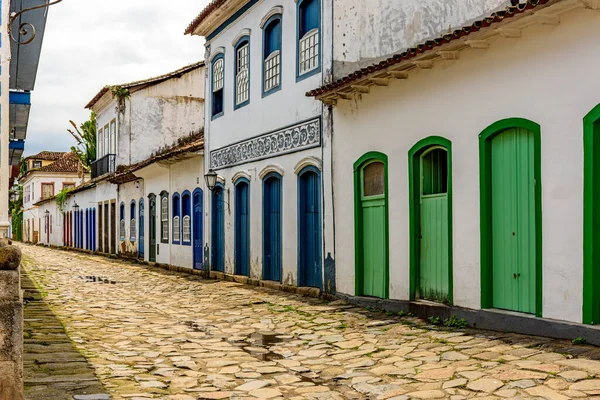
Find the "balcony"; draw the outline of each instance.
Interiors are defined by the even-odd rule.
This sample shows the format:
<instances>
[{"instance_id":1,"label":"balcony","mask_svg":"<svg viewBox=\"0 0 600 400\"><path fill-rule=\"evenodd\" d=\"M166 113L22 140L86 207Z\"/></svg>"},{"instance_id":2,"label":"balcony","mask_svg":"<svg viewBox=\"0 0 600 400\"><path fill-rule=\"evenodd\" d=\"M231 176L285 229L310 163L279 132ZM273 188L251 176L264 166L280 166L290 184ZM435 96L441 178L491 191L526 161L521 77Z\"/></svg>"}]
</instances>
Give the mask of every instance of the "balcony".
<instances>
[{"instance_id":1,"label":"balcony","mask_svg":"<svg viewBox=\"0 0 600 400\"><path fill-rule=\"evenodd\" d=\"M115 166L116 154L108 154L93 162L91 168L92 179L106 174L115 172Z\"/></svg>"}]
</instances>

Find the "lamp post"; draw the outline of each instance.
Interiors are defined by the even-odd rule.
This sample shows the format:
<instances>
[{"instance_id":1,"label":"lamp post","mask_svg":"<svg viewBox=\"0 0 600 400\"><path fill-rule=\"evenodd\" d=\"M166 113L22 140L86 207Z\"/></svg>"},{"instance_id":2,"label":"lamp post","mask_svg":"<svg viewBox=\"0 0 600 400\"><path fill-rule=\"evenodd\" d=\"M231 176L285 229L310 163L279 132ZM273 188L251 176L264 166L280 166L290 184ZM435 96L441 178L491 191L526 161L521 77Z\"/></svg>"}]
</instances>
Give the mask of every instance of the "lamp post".
<instances>
[{"instance_id":1,"label":"lamp post","mask_svg":"<svg viewBox=\"0 0 600 400\"><path fill-rule=\"evenodd\" d=\"M78 212L80 207L79 206L76 202L75 200L73 207L74 212L76 213Z\"/></svg>"},{"instance_id":2,"label":"lamp post","mask_svg":"<svg viewBox=\"0 0 600 400\"><path fill-rule=\"evenodd\" d=\"M223 203L226 207L228 212L230 211L229 202L222 199L223 190L214 191L216 189L218 174L211 169L204 175L206 185L209 190L215 194L215 201ZM228 201L229 199L229 189L227 189Z\"/></svg>"},{"instance_id":3,"label":"lamp post","mask_svg":"<svg viewBox=\"0 0 600 400\"><path fill-rule=\"evenodd\" d=\"M211 192L214 191L216 185L217 179L217 174L212 169L208 169L210 170L204 176L207 187Z\"/></svg>"}]
</instances>

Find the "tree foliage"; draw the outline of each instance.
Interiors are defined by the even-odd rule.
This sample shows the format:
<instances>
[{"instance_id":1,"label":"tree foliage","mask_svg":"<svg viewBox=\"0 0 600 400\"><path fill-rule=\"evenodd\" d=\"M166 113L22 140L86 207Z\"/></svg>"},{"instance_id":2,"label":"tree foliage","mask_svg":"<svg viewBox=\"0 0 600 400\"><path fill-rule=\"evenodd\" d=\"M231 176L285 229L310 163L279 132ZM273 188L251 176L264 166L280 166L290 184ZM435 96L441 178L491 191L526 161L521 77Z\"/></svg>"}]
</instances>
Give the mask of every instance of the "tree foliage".
<instances>
[{"instance_id":1,"label":"tree foliage","mask_svg":"<svg viewBox=\"0 0 600 400\"><path fill-rule=\"evenodd\" d=\"M15 201L10 201L9 207L11 215L12 233L12 238L19 241L22 240L23 211L22 207L23 205L23 189L21 185L15 185L11 190L18 192L18 199Z\"/></svg>"},{"instance_id":2,"label":"tree foliage","mask_svg":"<svg viewBox=\"0 0 600 400\"><path fill-rule=\"evenodd\" d=\"M79 128L77 126L72 120L69 121L75 130L67 129L68 132L74 137L77 142L77 145L71 147L71 151L76 154L86 170L86 171L90 171L92 163L96 160L96 114L92 111L89 120L81 124Z\"/></svg>"}]
</instances>

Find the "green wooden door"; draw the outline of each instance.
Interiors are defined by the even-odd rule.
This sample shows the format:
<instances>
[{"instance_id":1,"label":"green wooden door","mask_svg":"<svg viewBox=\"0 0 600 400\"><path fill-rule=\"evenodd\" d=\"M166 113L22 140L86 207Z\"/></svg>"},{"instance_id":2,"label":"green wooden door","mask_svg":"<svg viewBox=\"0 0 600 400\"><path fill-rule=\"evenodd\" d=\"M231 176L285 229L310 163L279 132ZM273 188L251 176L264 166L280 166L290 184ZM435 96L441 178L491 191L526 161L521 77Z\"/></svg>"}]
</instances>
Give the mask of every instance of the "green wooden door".
<instances>
[{"instance_id":1,"label":"green wooden door","mask_svg":"<svg viewBox=\"0 0 600 400\"><path fill-rule=\"evenodd\" d=\"M434 301L449 302L449 232L448 225L449 221L448 208L448 159L447 151L440 147L434 147L424 152L420 159L420 176L421 176L419 213L420 227L420 240L418 288L417 297Z\"/></svg>"},{"instance_id":2,"label":"green wooden door","mask_svg":"<svg viewBox=\"0 0 600 400\"><path fill-rule=\"evenodd\" d=\"M536 236L535 206L536 200L534 161L535 157L534 133L522 128L515 128L507 130L493 138L491 142L491 191L492 251L493 307L534 314L536 310Z\"/></svg>"},{"instance_id":3,"label":"green wooden door","mask_svg":"<svg viewBox=\"0 0 600 400\"><path fill-rule=\"evenodd\" d=\"M387 242L386 221L385 179L384 164L376 160L364 166L361 172L361 208L362 216L363 264L362 295L386 298L387 255L386 246Z\"/></svg>"}]
</instances>

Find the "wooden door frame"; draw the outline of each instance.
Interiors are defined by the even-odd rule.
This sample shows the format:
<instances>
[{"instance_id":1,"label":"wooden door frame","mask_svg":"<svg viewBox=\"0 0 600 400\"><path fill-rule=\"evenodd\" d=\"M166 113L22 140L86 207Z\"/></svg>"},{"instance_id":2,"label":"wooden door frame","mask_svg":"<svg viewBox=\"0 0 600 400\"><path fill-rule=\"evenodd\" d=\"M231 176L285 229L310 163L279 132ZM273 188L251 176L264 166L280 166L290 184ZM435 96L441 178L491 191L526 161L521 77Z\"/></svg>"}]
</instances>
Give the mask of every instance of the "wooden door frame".
<instances>
[{"instance_id":1,"label":"wooden door frame","mask_svg":"<svg viewBox=\"0 0 600 400\"><path fill-rule=\"evenodd\" d=\"M145 202L143 197L138 200L138 216L137 225L138 233L137 231L138 249L138 258L143 260L145 256L145 232L144 234L145 226Z\"/></svg>"},{"instance_id":2,"label":"wooden door frame","mask_svg":"<svg viewBox=\"0 0 600 400\"><path fill-rule=\"evenodd\" d=\"M225 188L223 182L217 182L214 189L211 193L211 222L212 220L211 229L211 261L210 270L212 270L225 273L225 208L224 210L225 204L230 205L224 200L225 192ZM220 211L223 213L223 223L222 230L223 240L221 244L222 246L222 271L213 269L215 264L216 264L217 256L215 249L218 232L217 225L219 222L217 217ZM222 198L219 200L216 190L218 188L221 192ZM223 203L219 211L219 202Z\"/></svg>"},{"instance_id":3,"label":"wooden door frame","mask_svg":"<svg viewBox=\"0 0 600 400\"><path fill-rule=\"evenodd\" d=\"M204 208L204 191L200 188L196 188L192 193L190 200L191 212L191 225L192 235L191 239L192 245L192 256L193 268L194 268L198 260L202 269L204 262L204 251L203 247L204 237L204 221L203 216L205 211ZM195 228L196 224L199 224L201 235L200 255L200 259L196 260L195 233ZM195 213L195 204L194 199L197 194L199 195L201 212L200 215L200 220L196 222Z\"/></svg>"},{"instance_id":4,"label":"wooden door frame","mask_svg":"<svg viewBox=\"0 0 600 400\"><path fill-rule=\"evenodd\" d=\"M266 241L265 239L267 234L265 228L266 223L267 205L265 192L267 181L272 178L279 180L280 190L279 202L280 214L280 223L279 240L280 250L279 255L281 259L279 265L281 275L279 281L280 283L283 279L283 176L277 172L270 172L262 178L262 237L262 279L265 279L265 263L267 246L265 245ZM275 281L271 275L268 280ZM268 268L272 268L272 263L270 263Z\"/></svg>"},{"instance_id":5,"label":"wooden door frame","mask_svg":"<svg viewBox=\"0 0 600 400\"><path fill-rule=\"evenodd\" d=\"M301 205L300 190L302 183L302 175L309 173L315 173L319 180L317 188L318 192L317 194L319 209L319 231L318 246L319 254L318 254L320 266L319 287L321 290L323 287L323 256L322 239L323 235L322 216L323 205L322 204L322 174L320 169L313 165L308 165L297 172L297 225L298 235L297 268L297 276L298 286L300 286L301 268L301 250L302 248L300 231L301 233Z\"/></svg>"},{"instance_id":6,"label":"wooden door frame","mask_svg":"<svg viewBox=\"0 0 600 400\"><path fill-rule=\"evenodd\" d=\"M416 299L416 290L418 283L418 279L420 272L420 241L418 237L420 232L419 228L420 224L420 191L421 181L420 177L421 171L421 156L432 147L440 147L446 150L447 154L447 174L448 230L448 304L453 305L453 214L452 201L453 197L452 174L452 144L450 140L440 136L429 136L417 142L408 152L409 190L409 234L410 256L409 269L410 273L409 286L409 297L412 302Z\"/></svg>"},{"instance_id":7,"label":"wooden door frame","mask_svg":"<svg viewBox=\"0 0 600 400\"><path fill-rule=\"evenodd\" d=\"M238 185L243 183L247 185L248 216L248 230L250 227L250 182L248 178L244 177L241 177L234 181L234 250L234 274L241 275L241 269L239 269L237 264L238 256L238 223L239 214L238 213ZM250 268L250 260L248 260L248 269ZM248 232L248 240L250 240L250 232ZM250 271L248 270L248 276L250 275ZM251 250L249 245L248 252Z\"/></svg>"},{"instance_id":8,"label":"wooden door frame","mask_svg":"<svg viewBox=\"0 0 600 400\"><path fill-rule=\"evenodd\" d=\"M583 119L584 127L583 137L584 151L584 188L583 211L583 241L584 245L583 262L583 309L582 322L586 324L600 324L600 268L597 264L600 260L600 251L598 244L600 237L600 227L597 223L600 219L600 208L596 205L600 198L600 174L594 172L600 168L600 103L590 111Z\"/></svg>"},{"instance_id":9,"label":"wooden door frame","mask_svg":"<svg viewBox=\"0 0 600 400\"><path fill-rule=\"evenodd\" d=\"M510 129L521 128L530 131L534 136L534 178L536 182L535 189L535 215L536 243L535 256L536 262L535 269L536 273L535 280L536 289L534 294L535 298L535 313L536 317L542 317L542 194L541 167L541 130L540 125L530 120L519 118L507 118L496 122L484 129L479 135L479 152L480 158L479 162L480 174L480 216L481 296L481 308L493 308L493 272L491 200L492 195L491 162L491 142L494 137Z\"/></svg>"},{"instance_id":10,"label":"wooden door frame","mask_svg":"<svg viewBox=\"0 0 600 400\"><path fill-rule=\"evenodd\" d=\"M388 164L388 156L380 152L373 151L365 153L353 164L354 180L355 213L354 217L355 237L355 296L363 296L363 280L364 272L363 249L364 242L363 237L363 231L361 189L361 169L368 163L375 161L381 161L384 165L384 180L385 220L385 229L386 239L384 261L385 259L384 290L384 299L389 298L389 223Z\"/></svg>"}]
</instances>

